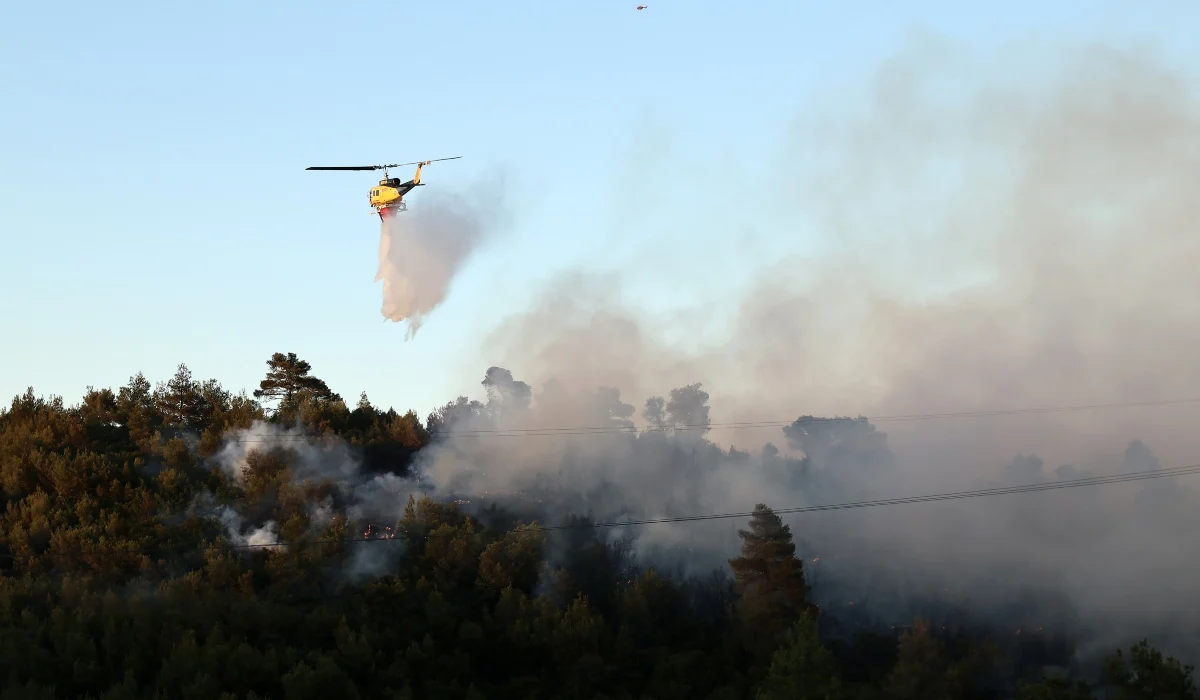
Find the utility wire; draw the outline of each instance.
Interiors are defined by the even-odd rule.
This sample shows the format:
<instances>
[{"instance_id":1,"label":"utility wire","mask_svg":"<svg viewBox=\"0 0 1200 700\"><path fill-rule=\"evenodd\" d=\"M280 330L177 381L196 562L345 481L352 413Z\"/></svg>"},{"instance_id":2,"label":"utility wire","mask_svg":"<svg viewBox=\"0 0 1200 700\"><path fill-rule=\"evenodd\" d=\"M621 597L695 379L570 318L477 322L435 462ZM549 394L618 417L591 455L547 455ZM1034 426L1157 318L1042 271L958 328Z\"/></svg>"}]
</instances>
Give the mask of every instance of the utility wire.
<instances>
[{"instance_id":1,"label":"utility wire","mask_svg":"<svg viewBox=\"0 0 1200 700\"><path fill-rule=\"evenodd\" d=\"M435 430L428 433L433 437L466 438L499 437L544 437L560 435L626 434L641 432L674 432L771 428L822 423L841 423L863 419L875 423L993 417L1016 415L1077 412L1082 411L1161 406L1200 403L1200 398L1164 400L1009 409L873 416L861 416L853 418L804 417L796 419L779 421L719 422L665 426L608 425L604 426L592 426L458 430ZM225 442L246 443L318 440L322 437L303 434L285 434L271 437L227 437Z\"/></svg>"},{"instance_id":2,"label":"utility wire","mask_svg":"<svg viewBox=\"0 0 1200 700\"><path fill-rule=\"evenodd\" d=\"M1178 467L1022 485L885 499L772 509L777 514L801 514L825 511L846 510L975 498L1123 483L1161 478L1185 476L1200 473L1200 463ZM753 511L734 512L590 523L577 523L549 526L526 526L528 531L551 531L575 529L606 528L692 522L723 519L748 518L754 515ZM0 559L35 558L39 556L83 556L149 554L181 549L200 549L191 545L184 546L96 551L75 550L71 551L47 552L40 555L0 555ZM283 543L228 545L228 549L241 550L263 549L301 545L379 543L396 542L392 539L363 537L340 540L312 540ZM454 532L441 535L435 533L425 534L425 538L444 536L460 536L464 533ZM485 534L477 531L475 535Z\"/></svg>"}]
</instances>

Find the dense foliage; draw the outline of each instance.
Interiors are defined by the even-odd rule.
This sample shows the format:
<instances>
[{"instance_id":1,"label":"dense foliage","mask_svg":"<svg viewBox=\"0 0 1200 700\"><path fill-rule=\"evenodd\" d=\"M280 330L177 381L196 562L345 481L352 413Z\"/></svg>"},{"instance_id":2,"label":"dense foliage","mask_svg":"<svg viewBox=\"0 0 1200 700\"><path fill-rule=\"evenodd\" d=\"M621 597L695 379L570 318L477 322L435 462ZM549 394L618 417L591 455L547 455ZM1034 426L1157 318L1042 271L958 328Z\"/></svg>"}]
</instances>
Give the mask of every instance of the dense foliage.
<instances>
[{"instance_id":1,"label":"dense foliage","mask_svg":"<svg viewBox=\"0 0 1200 700\"><path fill-rule=\"evenodd\" d=\"M288 450L252 451L240 480L211 465L228 432L262 421L303 427L312 437L335 437L353 446L367 471L403 473L446 415L445 409L423 422L414 414L378 410L364 396L352 410L293 354L275 354L255 397L228 392L215 381L197 382L183 365L171 380L155 388L140 374L117 392L91 389L76 407L26 392L0 415L0 481L5 505L0 534L0 698L600 698L923 699L1015 697L1025 700L1088 699L1099 689L1061 678L1022 680L1003 675L1004 655L986 639L947 634L920 620L896 636L865 633L835 640L821 634L828 617L813 605L791 532L769 508L760 505L743 532L743 551L729 563L733 578L681 579L629 568L621 550L588 527L549 530L493 512L486 520L463 514L455 504L411 497L389 537L366 539L342 510L322 521L312 506L338 496L333 484L316 479L296 480ZM1100 681L1116 698L1197 699L1190 669L1142 644L1113 656ZM233 541L213 510L196 507L206 502L233 504L278 523L278 547ZM383 574L354 575L366 548L386 561ZM547 565L549 548L564 553ZM269 412L256 398L279 403Z\"/></svg>"}]
</instances>

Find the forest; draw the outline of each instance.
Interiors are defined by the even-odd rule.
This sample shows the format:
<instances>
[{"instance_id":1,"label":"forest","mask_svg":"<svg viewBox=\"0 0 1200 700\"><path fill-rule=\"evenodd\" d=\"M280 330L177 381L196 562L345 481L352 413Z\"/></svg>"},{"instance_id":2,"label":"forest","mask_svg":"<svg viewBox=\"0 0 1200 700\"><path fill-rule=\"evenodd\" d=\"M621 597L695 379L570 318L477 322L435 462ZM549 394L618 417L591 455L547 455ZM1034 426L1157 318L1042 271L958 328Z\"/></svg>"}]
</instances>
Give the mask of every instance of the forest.
<instances>
[{"instance_id":1,"label":"forest","mask_svg":"<svg viewBox=\"0 0 1200 700\"><path fill-rule=\"evenodd\" d=\"M89 389L76 406L29 389L0 414L0 480L5 504L0 534L0 699L141 698L645 699L1046 700L1180 700L1200 698L1191 667L1143 642L1109 650L1097 673L1084 677L1067 673L1076 641L1032 632L1017 639L966 619L960 626L918 615L903 625L849 624L844 612L819 605L798 535L765 503L737 524L737 549L706 574L649 565L632 551L637 545L600 525L613 516L546 482L522 481L519 496L483 498L475 486L494 482L447 476L445 463L485 459L496 440L477 439L455 448L454 432L481 434L529 407L531 388L500 367L487 370L487 402L458 398L426 417L378 408L364 394L351 406L293 353L275 353L259 386L248 394L195 378L186 366L156 386L139 373L118 389ZM613 427L601 439L663 454L686 474L698 451L735 462L746 457L682 428L709 421L704 390L695 384L647 401L643 415L652 430L632 430L634 410L609 389L589 397L589 419ZM774 457L774 469L800 480L808 467L806 460ZM846 421L867 443L878 437L864 420Z\"/></svg>"}]
</instances>

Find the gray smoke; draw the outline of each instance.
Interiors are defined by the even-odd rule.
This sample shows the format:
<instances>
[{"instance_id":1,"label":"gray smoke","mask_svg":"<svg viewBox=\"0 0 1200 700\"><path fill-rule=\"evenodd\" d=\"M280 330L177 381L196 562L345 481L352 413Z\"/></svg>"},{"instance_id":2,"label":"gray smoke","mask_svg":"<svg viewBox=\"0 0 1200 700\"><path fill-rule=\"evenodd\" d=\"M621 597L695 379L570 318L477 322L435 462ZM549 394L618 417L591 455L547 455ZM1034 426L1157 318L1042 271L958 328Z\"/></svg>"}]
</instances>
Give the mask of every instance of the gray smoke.
<instances>
[{"instance_id":1,"label":"gray smoke","mask_svg":"<svg viewBox=\"0 0 1200 700\"><path fill-rule=\"evenodd\" d=\"M330 484L334 489L333 493L308 504L309 535L314 538L330 525L336 515L349 521L352 535L361 536L354 528L371 525L380 528L394 526L410 494L419 495L417 482L392 474L371 474L364 472L359 455L354 448L339 438L319 438L308 434L299 426L292 427L256 421L249 428L231 431L225 437L225 442L212 460L213 467L220 470L235 483L245 487L260 460L273 456L279 461L274 465L286 470L288 485L293 486ZM270 503L247 503L243 514L227 504L217 504L212 494L204 493L195 500L190 509L195 516L216 518L223 525L229 542L239 546L281 545L276 521L269 519ZM351 578L381 574L393 569L401 551L397 540L396 546L358 547L344 573Z\"/></svg>"},{"instance_id":2,"label":"gray smoke","mask_svg":"<svg viewBox=\"0 0 1200 700\"><path fill-rule=\"evenodd\" d=\"M528 310L504 319L487 339L480 401L464 397L438 411L431 422L441 438L417 457L421 488L474 509L496 501L525 516L556 524L575 513L606 521L749 511L758 502L781 508L944 492L1200 463L1196 405L931 420L887 420L904 415L1200 397L1200 277L1193 273L1200 249L1200 114L1188 80L1141 55L1096 47L1048 54L1026 75L1008 51L990 61L923 39L884 65L853 106L829 100L806 107L781 146L777 200L741 213L749 225L787 235L806 227L824 238L815 252L773 255L731 307L681 314L677 323L619 303L621 276L564 275ZM1196 476L981 499L790 516L821 605L853 618L903 626L915 615L966 607L1002 626L1046 627L1086 641L1082 656L1146 636L1171 653L1198 660L1200 516L1195 508ZM638 562L699 575L737 554L740 519L605 529L612 542L630 536ZM324 447L313 453L353 507L395 521L418 483L397 477L364 478ZM418 319L444 297L444 283L396 287L400 319ZM472 246L433 239L422 244L460 262ZM729 239L728 229L690 231L697 245ZM429 278L447 283L458 263L434 266ZM796 421L801 416L857 416L872 420ZM413 256L400 277L425 275ZM726 327L696 322L708 318L733 319ZM363 574L385 569L356 561ZM1041 56L1025 45L1021 57Z\"/></svg>"},{"instance_id":3,"label":"gray smoke","mask_svg":"<svg viewBox=\"0 0 1200 700\"><path fill-rule=\"evenodd\" d=\"M251 454L266 454L274 450L282 450L288 453L287 465L294 480L300 482L307 479L316 481L325 480L340 482L353 481L359 474L360 464L347 445L340 440L320 441L309 436L298 426L292 427L256 420L249 428L229 432L221 449L215 456L214 463L237 484L245 484Z\"/></svg>"},{"instance_id":4,"label":"gray smoke","mask_svg":"<svg viewBox=\"0 0 1200 700\"><path fill-rule=\"evenodd\" d=\"M195 497L187 510L188 517L211 518L219 522L223 528L226 539L235 547L250 547L271 550L283 549L284 545L280 544L277 529L277 523L273 520L268 520L257 526L247 523L247 519L231 506L218 503L212 493L206 491Z\"/></svg>"},{"instance_id":5,"label":"gray smoke","mask_svg":"<svg viewBox=\"0 0 1200 700\"><path fill-rule=\"evenodd\" d=\"M226 528L226 535L234 546L269 549L279 549L283 547L279 542L277 530L277 524L273 521L267 521L263 526L246 528L244 520L241 515L228 506L218 506L216 510L216 516Z\"/></svg>"},{"instance_id":6,"label":"gray smoke","mask_svg":"<svg viewBox=\"0 0 1200 700\"><path fill-rule=\"evenodd\" d=\"M420 202L413 204L410 210L388 217L381 225L379 263L376 281L383 281L383 301L381 311L384 317L395 322L407 321L406 339L412 339L426 315L446 299L455 276L498 223L500 184L490 183L479 195L461 196L439 192L421 193Z\"/></svg>"},{"instance_id":7,"label":"gray smoke","mask_svg":"<svg viewBox=\"0 0 1200 700\"><path fill-rule=\"evenodd\" d=\"M561 277L532 309L505 319L485 342L488 356L534 388L528 410L495 413L490 405L458 404L455 430L527 431L525 438L454 437L422 453L423 475L445 495L543 501L543 518L589 512L601 519L744 511L760 501L778 507L923 494L1200 462L1196 405L918 421L845 422L730 430L730 421L787 421L802 415L898 415L1200 397L1200 278L1193 273L1200 247L1200 113L1188 80L1142 55L1099 47L1040 53L1020 46L1021 56L1044 58L1026 74L1008 51L989 62L935 41L921 39L878 71L854 108L825 101L798 117L781 152L775 218L753 224L808 227L825 237L819 250L774 257L739 299L723 336L709 327L679 328L618 303L612 279L574 273ZM1200 659L1200 614L1194 613L1200 532L1194 477L1126 485L791 517L828 599L900 624L929 600L964 601L1002 621L1023 592L1067 596L1077 616L1070 626L1104 649L1146 634L1173 652ZM735 554L737 521L632 528L640 556L663 562L673 556L695 572ZM642 424L661 422L668 429L639 436L552 429L624 425L632 412ZM750 449L730 453L670 425L711 420L710 441ZM1060 608L1037 610L1053 624L1069 625ZM695 402L699 389L711 395L711 419ZM697 230L696 245L729 232Z\"/></svg>"}]
</instances>

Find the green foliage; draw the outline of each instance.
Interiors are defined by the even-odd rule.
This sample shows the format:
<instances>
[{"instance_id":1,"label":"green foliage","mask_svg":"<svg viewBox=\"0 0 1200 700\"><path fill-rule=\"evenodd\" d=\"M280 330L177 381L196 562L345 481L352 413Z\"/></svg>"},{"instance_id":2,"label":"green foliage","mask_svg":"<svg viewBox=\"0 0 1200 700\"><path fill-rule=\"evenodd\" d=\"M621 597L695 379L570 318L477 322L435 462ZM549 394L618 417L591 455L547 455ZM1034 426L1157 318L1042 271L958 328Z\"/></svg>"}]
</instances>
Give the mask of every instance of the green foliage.
<instances>
[{"instance_id":1,"label":"green foliage","mask_svg":"<svg viewBox=\"0 0 1200 700\"><path fill-rule=\"evenodd\" d=\"M537 581L539 566L543 558L544 542L543 532L534 525L519 526L485 547L480 556L478 567L478 585L496 593L512 587L529 593Z\"/></svg>"},{"instance_id":2,"label":"green foliage","mask_svg":"<svg viewBox=\"0 0 1200 700\"><path fill-rule=\"evenodd\" d=\"M898 658L885 683L885 697L894 700L954 700L975 697L984 672L995 658L996 650L990 643L978 645L962 639L960 648L951 651L935 636L928 621L916 620L911 628L901 635L898 647Z\"/></svg>"},{"instance_id":3,"label":"green foliage","mask_svg":"<svg viewBox=\"0 0 1200 700\"><path fill-rule=\"evenodd\" d=\"M1182 664L1172 657L1163 658L1162 653L1150 647L1144 639L1132 647L1127 657L1122 651L1117 651L1105 666L1105 681L1115 689L1112 696L1115 700L1196 700L1200 697L1193 677L1194 667Z\"/></svg>"},{"instance_id":4,"label":"green foliage","mask_svg":"<svg viewBox=\"0 0 1200 700\"><path fill-rule=\"evenodd\" d=\"M836 661L828 649L819 640L816 619L804 614L793 627L783 645L773 653L770 669L759 690L756 700L842 700L843 694Z\"/></svg>"},{"instance_id":5,"label":"green foliage","mask_svg":"<svg viewBox=\"0 0 1200 700\"><path fill-rule=\"evenodd\" d=\"M267 376L260 382L259 389L254 391L255 398L279 401L283 410L293 408L293 402L301 396L320 401L341 401L340 397L331 391L324 381L310 374L311 364L298 358L295 353L275 353L267 362L269 369Z\"/></svg>"},{"instance_id":6,"label":"green foliage","mask_svg":"<svg viewBox=\"0 0 1200 700\"><path fill-rule=\"evenodd\" d=\"M215 458L235 432L268 420L349 444L369 470L402 474L433 433L483 413L525 404L526 386L492 371L490 406L462 399L444 406L424 426L414 413L378 409L363 394L352 411L296 355L278 353L254 398L193 377L185 365L157 389L140 373L116 391L89 389L77 407L27 391L0 414L0 698L133 700L143 698L453 698L855 699L972 697L993 656L985 644L943 644L922 624L898 640L864 636L823 644L790 531L770 509L760 505L743 535L742 557L732 560L736 586L723 579L678 581L651 570L635 573L625 548L589 527L548 532L493 510L480 521L428 496L408 499L393 541L351 545L359 526L340 514L319 518L315 507L340 497L332 483L296 480L297 454L293 449L250 449L237 476L215 468ZM1142 644L1110 663L1108 681L1123 698L1196 698L1190 669ZM696 384L647 407L665 426L707 421L706 396ZM257 525L273 521L284 548L235 549L218 517L232 512ZM1021 700L1085 700L1088 689L1048 680L1019 688ZM355 577L365 555L381 559L377 575ZM270 417L255 398L280 400ZM620 420L631 411L609 409Z\"/></svg>"}]
</instances>

